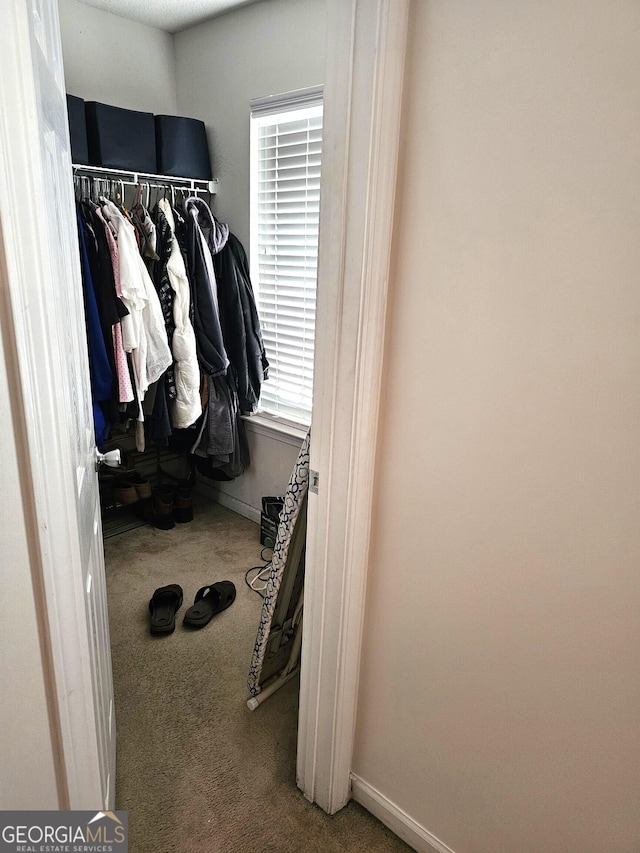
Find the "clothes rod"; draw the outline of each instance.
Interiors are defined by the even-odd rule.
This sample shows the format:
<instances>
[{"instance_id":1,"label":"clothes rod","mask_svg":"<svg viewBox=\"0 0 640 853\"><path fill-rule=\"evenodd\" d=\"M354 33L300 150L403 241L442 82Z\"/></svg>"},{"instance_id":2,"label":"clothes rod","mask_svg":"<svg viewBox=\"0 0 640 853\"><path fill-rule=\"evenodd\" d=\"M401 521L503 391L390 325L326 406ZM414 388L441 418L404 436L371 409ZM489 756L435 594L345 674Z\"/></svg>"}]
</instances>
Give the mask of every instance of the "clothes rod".
<instances>
[{"instance_id":1,"label":"clothes rod","mask_svg":"<svg viewBox=\"0 0 640 853\"><path fill-rule=\"evenodd\" d=\"M185 189L206 191L212 194L217 193L218 185L217 179L208 180L185 177L170 176L155 174L122 170L78 164L72 164L74 175L101 178L117 181L129 185L148 184L155 187L173 186Z\"/></svg>"}]
</instances>

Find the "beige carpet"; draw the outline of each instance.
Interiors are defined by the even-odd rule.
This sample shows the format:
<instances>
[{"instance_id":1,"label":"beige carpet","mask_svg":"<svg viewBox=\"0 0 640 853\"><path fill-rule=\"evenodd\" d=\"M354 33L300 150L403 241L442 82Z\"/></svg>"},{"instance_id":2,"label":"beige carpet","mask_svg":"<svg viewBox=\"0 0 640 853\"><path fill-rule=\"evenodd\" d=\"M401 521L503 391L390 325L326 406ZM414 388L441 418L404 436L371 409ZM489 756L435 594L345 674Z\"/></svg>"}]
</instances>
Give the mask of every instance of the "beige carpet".
<instances>
[{"instance_id":1,"label":"beige carpet","mask_svg":"<svg viewBox=\"0 0 640 853\"><path fill-rule=\"evenodd\" d=\"M246 569L260 562L258 525L200 497L194 522L165 531L144 527L107 540L105 546L115 692L118 757L116 808L129 810L130 853L208 852L217 853L328 853L357 850L363 853L405 853L410 849L354 802L332 818L307 802L295 786L295 764L298 680L292 681L253 713L246 708L246 681L262 600L243 583ZM200 586L225 578L234 581L238 595L233 605L198 632L184 630L181 617ZM156 587L175 582L183 586L185 603L179 613L175 634L153 638L148 631L148 601Z\"/></svg>"}]
</instances>

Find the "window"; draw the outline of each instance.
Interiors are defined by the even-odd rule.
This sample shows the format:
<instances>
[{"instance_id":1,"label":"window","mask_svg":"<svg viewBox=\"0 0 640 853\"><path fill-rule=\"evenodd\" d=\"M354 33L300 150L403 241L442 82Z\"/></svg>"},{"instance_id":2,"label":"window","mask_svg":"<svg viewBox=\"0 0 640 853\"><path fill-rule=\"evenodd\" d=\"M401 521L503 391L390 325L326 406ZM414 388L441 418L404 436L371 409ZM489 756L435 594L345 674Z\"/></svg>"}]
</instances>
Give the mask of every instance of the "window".
<instances>
[{"instance_id":1,"label":"window","mask_svg":"<svg viewBox=\"0 0 640 853\"><path fill-rule=\"evenodd\" d=\"M255 288L265 348L270 364L268 381L262 386L260 412L306 425L310 423L312 402L322 131L322 90L316 88L251 102L251 275Z\"/></svg>"}]
</instances>

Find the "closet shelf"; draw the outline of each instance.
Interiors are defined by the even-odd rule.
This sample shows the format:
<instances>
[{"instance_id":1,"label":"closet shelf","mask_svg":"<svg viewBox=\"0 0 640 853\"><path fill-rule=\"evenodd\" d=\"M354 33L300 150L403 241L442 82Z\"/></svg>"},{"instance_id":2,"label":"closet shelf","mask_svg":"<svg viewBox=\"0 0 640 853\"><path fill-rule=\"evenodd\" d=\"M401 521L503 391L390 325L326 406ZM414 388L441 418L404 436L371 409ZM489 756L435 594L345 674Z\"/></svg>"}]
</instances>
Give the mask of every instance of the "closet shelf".
<instances>
[{"instance_id":1,"label":"closet shelf","mask_svg":"<svg viewBox=\"0 0 640 853\"><path fill-rule=\"evenodd\" d=\"M78 164L72 164L74 175L97 178L101 178L135 186L141 184L156 187L173 186L177 188L188 189L194 192L199 191L205 191L216 195L218 188L218 179L208 180L186 177L180 177L122 170Z\"/></svg>"}]
</instances>

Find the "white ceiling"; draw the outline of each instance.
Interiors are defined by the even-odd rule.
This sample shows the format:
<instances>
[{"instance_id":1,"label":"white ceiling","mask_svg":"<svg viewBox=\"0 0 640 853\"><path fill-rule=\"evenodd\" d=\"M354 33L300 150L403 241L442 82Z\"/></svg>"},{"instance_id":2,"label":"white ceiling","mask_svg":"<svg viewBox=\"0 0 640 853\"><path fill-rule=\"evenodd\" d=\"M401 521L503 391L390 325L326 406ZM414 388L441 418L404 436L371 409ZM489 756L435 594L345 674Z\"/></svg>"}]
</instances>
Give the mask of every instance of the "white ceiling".
<instances>
[{"instance_id":1,"label":"white ceiling","mask_svg":"<svg viewBox=\"0 0 640 853\"><path fill-rule=\"evenodd\" d=\"M173 33L237 7L256 2L259 0L79 0L87 5L107 11L117 15Z\"/></svg>"}]
</instances>

